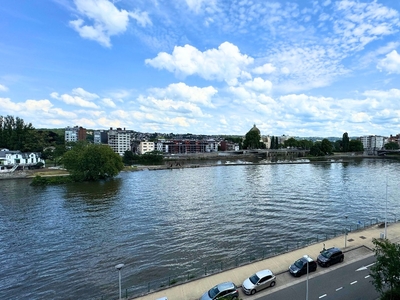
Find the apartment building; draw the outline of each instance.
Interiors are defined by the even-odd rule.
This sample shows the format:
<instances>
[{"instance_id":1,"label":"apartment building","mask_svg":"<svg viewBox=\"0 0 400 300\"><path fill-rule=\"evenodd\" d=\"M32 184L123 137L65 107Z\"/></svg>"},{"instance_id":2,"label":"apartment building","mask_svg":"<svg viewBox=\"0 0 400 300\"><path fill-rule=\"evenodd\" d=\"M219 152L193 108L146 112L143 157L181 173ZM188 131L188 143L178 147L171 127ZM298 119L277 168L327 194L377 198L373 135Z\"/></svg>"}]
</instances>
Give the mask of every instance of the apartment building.
<instances>
[{"instance_id":1,"label":"apartment building","mask_svg":"<svg viewBox=\"0 0 400 300\"><path fill-rule=\"evenodd\" d=\"M155 143L153 142L145 141L141 141L138 147L138 153L141 154L148 153L146 152L151 152L155 150Z\"/></svg>"},{"instance_id":2,"label":"apartment building","mask_svg":"<svg viewBox=\"0 0 400 300\"><path fill-rule=\"evenodd\" d=\"M95 130L93 133L94 140L94 144L108 144L108 132L104 130Z\"/></svg>"},{"instance_id":3,"label":"apartment building","mask_svg":"<svg viewBox=\"0 0 400 300\"><path fill-rule=\"evenodd\" d=\"M69 126L65 128L65 142L70 142L85 141L86 139L86 129L82 127L74 126L76 127L69 127Z\"/></svg>"},{"instance_id":4,"label":"apartment building","mask_svg":"<svg viewBox=\"0 0 400 300\"><path fill-rule=\"evenodd\" d=\"M131 130L127 130L119 128L113 129L112 126L108 132L108 144L113 150L115 152L122 156L124 155L125 151L130 150L128 151L132 151L132 138L134 133L135 132Z\"/></svg>"}]
</instances>

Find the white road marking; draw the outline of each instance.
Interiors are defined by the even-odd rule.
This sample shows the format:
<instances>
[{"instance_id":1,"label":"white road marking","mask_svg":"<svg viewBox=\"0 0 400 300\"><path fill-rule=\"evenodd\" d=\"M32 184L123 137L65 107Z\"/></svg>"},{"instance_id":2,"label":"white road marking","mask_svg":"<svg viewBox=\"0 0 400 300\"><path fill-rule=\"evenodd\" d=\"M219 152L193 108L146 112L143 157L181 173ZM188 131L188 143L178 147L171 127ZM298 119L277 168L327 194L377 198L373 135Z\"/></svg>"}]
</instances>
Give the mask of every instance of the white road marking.
<instances>
[{"instance_id":1,"label":"white road marking","mask_svg":"<svg viewBox=\"0 0 400 300\"><path fill-rule=\"evenodd\" d=\"M319 299L323 298L327 296L327 294L326 294L319 296Z\"/></svg>"},{"instance_id":2,"label":"white road marking","mask_svg":"<svg viewBox=\"0 0 400 300\"><path fill-rule=\"evenodd\" d=\"M365 275L365 278L369 278L370 276L371 275L367 275L366 277Z\"/></svg>"},{"instance_id":3,"label":"white road marking","mask_svg":"<svg viewBox=\"0 0 400 300\"><path fill-rule=\"evenodd\" d=\"M367 270L369 267L375 264L375 263L376 262L372 263L366 266L361 267L355 270L358 271Z\"/></svg>"},{"instance_id":4,"label":"white road marking","mask_svg":"<svg viewBox=\"0 0 400 300\"><path fill-rule=\"evenodd\" d=\"M349 283L352 285L358 282L356 281Z\"/></svg>"},{"instance_id":5,"label":"white road marking","mask_svg":"<svg viewBox=\"0 0 400 300\"><path fill-rule=\"evenodd\" d=\"M338 288L335 290L338 291L344 288L342 287Z\"/></svg>"}]
</instances>

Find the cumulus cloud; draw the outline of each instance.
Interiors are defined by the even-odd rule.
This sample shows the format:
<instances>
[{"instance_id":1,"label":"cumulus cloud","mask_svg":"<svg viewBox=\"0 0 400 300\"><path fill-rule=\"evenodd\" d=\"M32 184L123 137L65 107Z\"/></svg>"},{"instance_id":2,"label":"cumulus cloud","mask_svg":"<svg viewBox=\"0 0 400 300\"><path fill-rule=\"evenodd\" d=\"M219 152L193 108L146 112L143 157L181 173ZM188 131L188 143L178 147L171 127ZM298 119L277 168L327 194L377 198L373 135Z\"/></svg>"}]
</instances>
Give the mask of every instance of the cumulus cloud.
<instances>
[{"instance_id":1,"label":"cumulus cloud","mask_svg":"<svg viewBox=\"0 0 400 300\"><path fill-rule=\"evenodd\" d=\"M0 85L0 91L8 91L8 88L5 86L1 84Z\"/></svg>"},{"instance_id":2,"label":"cumulus cloud","mask_svg":"<svg viewBox=\"0 0 400 300\"><path fill-rule=\"evenodd\" d=\"M146 59L145 63L159 69L165 69L176 74L178 76L186 76L196 74L207 80L213 80L224 81L231 85L237 84L238 78L251 78L250 74L244 71L248 65L252 64L254 60L250 57L240 53L238 47L228 42L225 42L216 49L212 49L202 52L190 45L185 45L184 47L176 46L171 54L164 52L159 53L155 59Z\"/></svg>"},{"instance_id":3,"label":"cumulus cloud","mask_svg":"<svg viewBox=\"0 0 400 300\"><path fill-rule=\"evenodd\" d=\"M101 101L104 105L108 107L115 108L116 106L116 105L111 98L103 98Z\"/></svg>"},{"instance_id":4,"label":"cumulus cloud","mask_svg":"<svg viewBox=\"0 0 400 300\"><path fill-rule=\"evenodd\" d=\"M56 92L51 93L50 96L55 99L62 101L67 104L72 105L88 108L92 108L96 109L100 108L96 104L90 101L94 94L86 93L83 89L78 91L76 89L72 91L74 95L64 94L60 95ZM84 96L89 96L88 99L83 99L86 97Z\"/></svg>"},{"instance_id":5,"label":"cumulus cloud","mask_svg":"<svg viewBox=\"0 0 400 300\"><path fill-rule=\"evenodd\" d=\"M121 34L126 31L129 24L129 17L130 17L136 20L140 26L144 27L152 24L147 13L138 11L132 12L117 8L114 4L107 0L74 0L78 13L83 17L69 22L70 26L79 33L81 37L99 42L102 45L106 47L111 47L110 36ZM92 24L87 25L83 18L88 19Z\"/></svg>"},{"instance_id":6,"label":"cumulus cloud","mask_svg":"<svg viewBox=\"0 0 400 300\"><path fill-rule=\"evenodd\" d=\"M210 86L202 88L195 86L189 86L184 83L180 82L181 83L171 84L165 89L159 88L155 88L148 91L156 98L165 98L196 103L206 106L212 107L213 106L211 102L212 97L218 92L214 87Z\"/></svg>"},{"instance_id":7,"label":"cumulus cloud","mask_svg":"<svg viewBox=\"0 0 400 300\"><path fill-rule=\"evenodd\" d=\"M252 70L253 73L258 74L270 74L276 71L276 67L271 64L272 63L268 63L261 66L257 67Z\"/></svg>"},{"instance_id":8,"label":"cumulus cloud","mask_svg":"<svg viewBox=\"0 0 400 300\"><path fill-rule=\"evenodd\" d=\"M263 80L262 78L258 77L256 79L255 77L252 81L248 81L244 83L244 86L249 89L256 92L262 93L269 94L272 88L272 84L271 82L267 80Z\"/></svg>"},{"instance_id":9,"label":"cumulus cloud","mask_svg":"<svg viewBox=\"0 0 400 300\"><path fill-rule=\"evenodd\" d=\"M388 72L389 73L395 73L400 74L400 56L395 49L393 51L386 55L386 57L378 62L377 67L379 70Z\"/></svg>"}]
</instances>

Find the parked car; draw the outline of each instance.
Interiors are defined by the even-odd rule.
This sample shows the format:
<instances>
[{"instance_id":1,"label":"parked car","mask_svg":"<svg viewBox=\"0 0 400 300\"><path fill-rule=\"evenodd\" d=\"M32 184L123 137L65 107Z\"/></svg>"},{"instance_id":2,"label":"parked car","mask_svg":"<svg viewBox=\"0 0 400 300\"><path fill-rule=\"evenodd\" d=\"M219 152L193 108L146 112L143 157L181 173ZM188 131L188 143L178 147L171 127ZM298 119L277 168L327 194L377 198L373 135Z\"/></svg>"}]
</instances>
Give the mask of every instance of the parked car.
<instances>
[{"instance_id":1,"label":"parked car","mask_svg":"<svg viewBox=\"0 0 400 300\"><path fill-rule=\"evenodd\" d=\"M225 282L220 284L219 284L210 289L208 292L204 293L200 299L201 300L237 300L239 296L239 294L238 290L236 286L233 282Z\"/></svg>"},{"instance_id":2,"label":"parked car","mask_svg":"<svg viewBox=\"0 0 400 300\"><path fill-rule=\"evenodd\" d=\"M243 282L242 287L244 293L248 295L252 295L259 291L268 287L272 287L275 286L276 282L276 276L268 269L266 269L258 272L251 276Z\"/></svg>"},{"instance_id":3,"label":"parked car","mask_svg":"<svg viewBox=\"0 0 400 300\"><path fill-rule=\"evenodd\" d=\"M317 267L317 263L310 256L306 255L304 255L304 256L297 260L291 265L289 266L289 270L291 274L297 277L298 277L304 274L307 274L307 262L308 264L308 272L312 272L316 271Z\"/></svg>"},{"instance_id":4,"label":"parked car","mask_svg":"<svg viewBox=\"0 0 400 300\"><path fill-rule=\"evenodd\" d=\"M335 264L344 260L344 255L342 251L338 248L336 247L331 247L333 248L325 249L319 253L320 254L317 259L318 264L323 267L328 267L331 265Z\"/></svg>"}]
</instances>

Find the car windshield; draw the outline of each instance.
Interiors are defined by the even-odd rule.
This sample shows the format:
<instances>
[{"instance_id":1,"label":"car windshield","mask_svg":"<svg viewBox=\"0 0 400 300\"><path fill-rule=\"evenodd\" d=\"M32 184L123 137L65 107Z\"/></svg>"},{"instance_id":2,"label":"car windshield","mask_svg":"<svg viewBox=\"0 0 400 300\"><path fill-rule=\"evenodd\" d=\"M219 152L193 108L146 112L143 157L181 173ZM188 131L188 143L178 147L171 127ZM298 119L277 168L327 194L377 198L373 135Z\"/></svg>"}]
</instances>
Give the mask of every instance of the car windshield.
<instances>
[{"instance_id":1,"label":"car windshield","mask_svg":"<svg viewBox=\"0 0 400 300\"><path fill-rule=\"evenodd\" d=\"M304 263L300 258L299 260L297 260L294 264L297 268L301 269L303 267Z\"/></svg>"},{"instance_id":2,"label":"car windshield","mask_svg":"<svg viewBox=\"0 0 400 300\"><path fill-rule=\"evenodd\" d=\"M259 280L260 278L255 274L253 275L248 279L254 284L256 284Z\"/></svg>"},{"instance_id":3,"label":"car windshield","mask_svg":"<svg viewBox=\"0 0 400 300\"><path fill-rule=\"evenodd\" d=\"M321 254L322 256L326 258L330 258L332 254L331 252L327 251L323 251Z\"/></svg>"},{"instance_id":4,"label":"car windshield","mask_svg":"<svg viewBox=\"0 0 400 300\"><path fill-rule=\"evenodd\" d=\"M208 294L211 299L212 299L220 292L217 286L213 287L213 288L209 290Z\"/></svg>"}]
</instances>

